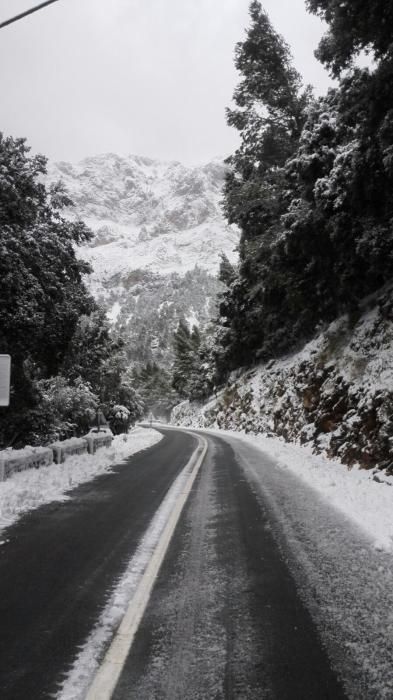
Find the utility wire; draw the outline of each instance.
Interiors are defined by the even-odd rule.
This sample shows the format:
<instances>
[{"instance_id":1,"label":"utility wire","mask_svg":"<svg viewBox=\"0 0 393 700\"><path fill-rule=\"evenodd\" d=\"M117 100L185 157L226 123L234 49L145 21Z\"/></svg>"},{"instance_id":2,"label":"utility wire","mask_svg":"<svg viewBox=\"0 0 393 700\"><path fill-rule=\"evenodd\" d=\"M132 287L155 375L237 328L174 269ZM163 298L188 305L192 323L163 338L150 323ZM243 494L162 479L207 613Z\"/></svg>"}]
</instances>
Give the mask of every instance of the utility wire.
<instances>
[{"instance_id":1,"label":"utility wire","mask_svg":"<svg viewBox=\"0 0 393 700\"><path fill-rule=\"evenodd\" d=\"M34 13L43 8L59 0L47 0L44 2L11 18L1 23L0 24L0 29L20 20L29 15Z\"/></svg>"}]
</instances>

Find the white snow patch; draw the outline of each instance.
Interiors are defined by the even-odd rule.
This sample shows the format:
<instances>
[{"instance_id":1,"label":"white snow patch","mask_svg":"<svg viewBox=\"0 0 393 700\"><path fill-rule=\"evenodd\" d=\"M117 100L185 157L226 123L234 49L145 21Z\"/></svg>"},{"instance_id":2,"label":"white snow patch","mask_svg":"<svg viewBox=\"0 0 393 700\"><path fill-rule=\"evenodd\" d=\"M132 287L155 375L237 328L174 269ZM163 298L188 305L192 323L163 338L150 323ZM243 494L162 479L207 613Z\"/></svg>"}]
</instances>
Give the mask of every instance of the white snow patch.
<instances>
[{"instance_id":1,"label":"white snow patch","mask_svg":"<svg viewBox=\"0 0 393 700\"><path fill-rule=\"evenodd\" d=\"M117 300L113 305L111 309L106 313L106 315L108 319L111 323L115 323L117 320L121 311L121 306L120 304Z\"/></svg>"},{"instance_id":2,"label":"white snow patch","mask_svg":"<svg viewBox=\"0 0 393 700\"><path fill-rule=\"evenodd\" d=\"M54 464L38 469L31 469L15 474L6 481L0 484L0 529L8 526L19 518L23 514L50 502L68 500L67 491L100 475L111 471L111 467L121 462L130 456L155 444L162 439L162 434L152 429L146 429L137 427L128 434L116 436L113 441L111 447L98 450L94 455L86 454L71 456L62 464Z\"/></svg>"},{"instance_id":3,"label":"white snow patch","mask_svg":"<svg viewBox=\"0 0 393 700\"><path fill-rule=\"evenodd\" d=\"M199 320L196 314L194 309L191 307L189 316L186 317L186 321L188 325L190 330L192 330L194 326L195 327L199 328L200 324Z\"/></svg>"}]
</instances>

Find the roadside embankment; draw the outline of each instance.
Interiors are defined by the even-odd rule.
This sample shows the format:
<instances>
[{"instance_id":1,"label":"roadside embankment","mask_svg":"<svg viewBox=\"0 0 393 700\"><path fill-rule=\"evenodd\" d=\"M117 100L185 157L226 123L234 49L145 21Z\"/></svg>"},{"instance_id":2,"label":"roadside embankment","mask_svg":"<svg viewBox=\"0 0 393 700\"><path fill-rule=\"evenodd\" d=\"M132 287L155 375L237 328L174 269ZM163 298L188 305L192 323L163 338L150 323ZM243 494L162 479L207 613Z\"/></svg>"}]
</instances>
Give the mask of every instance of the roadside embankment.
<instances>
[{"instance_id":1,"label":"roadside embankment","mask_svg":"<svg viewBox=\"0 0 393 700\"><path fill-rule=\"evenodd\" d=\"M310 446L315 453L321 453L350 466L357 464L364 468L379 468L393 474L393 290L386 290L377 296L365 301L356 318L345 315L331 324L298 352L232 375L226 387L215 397L203 405L184 402L173 410L171 421L175 424L191 427L209 427L282 437L287 441Z\"/></svg>"}]
</instances>

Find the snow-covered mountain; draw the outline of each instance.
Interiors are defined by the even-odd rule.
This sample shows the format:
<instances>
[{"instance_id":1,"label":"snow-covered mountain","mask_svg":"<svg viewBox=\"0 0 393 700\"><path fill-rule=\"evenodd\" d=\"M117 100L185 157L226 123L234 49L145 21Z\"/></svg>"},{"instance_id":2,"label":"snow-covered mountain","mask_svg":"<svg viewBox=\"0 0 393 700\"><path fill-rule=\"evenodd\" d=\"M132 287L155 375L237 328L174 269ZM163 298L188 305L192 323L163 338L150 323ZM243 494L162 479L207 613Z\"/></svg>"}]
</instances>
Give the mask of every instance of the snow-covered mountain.
<instances>
[{"instance_id":1,"label":"snow-covered mountain","mask_svg":"<svg viewBox=\"0 0 393 700\"><path fill-rule=\"evenodd\" d=\"M236 228L227 225L221 212L220 203L226 166L218 159L200 167L187 167L177 162L162 162L138 156L121 157L114 154L106 154L85 159L76 164L61 162L49 165L48 176L50 181L63 180L76 206L75 212L97 233L90 247L83 249L82 254L93 266L95 284L106 281L115 275L121 275L135 269L146 269L161 274L176 272L182 274L198 265L212 273L216 272L221 251L231 258L236 257L234 250L239 239Z\"/></svg>"},{"instance_id":2,"label":"snow-covered mountain","mask_svg":"<svg viewBox=\"0 0 393 700\"><path fill-rule=\"evenodd\" d=\"M221 252L234 262L239 235L236 227L228 226L223 216L220 204L226 168L222 160L217 159L199 167L187 167L177 162L162 162L138 156L121 157L113 153L87 158L76 164L64 162L48 164L48 182L62 180L75 205L69 214L83 219L96 234L92 242L80 249L80 255L92 264L93 272L89 283L96 298L108 308L108 317L116 328L126 332L130 340L130 358L135 359L131 350L132 345L138 359L170 361L169 340L180 316L188 318L190 323L205 324L214 311L215 296L220 287L216 278Z\"/></svg>"}]
</instances>

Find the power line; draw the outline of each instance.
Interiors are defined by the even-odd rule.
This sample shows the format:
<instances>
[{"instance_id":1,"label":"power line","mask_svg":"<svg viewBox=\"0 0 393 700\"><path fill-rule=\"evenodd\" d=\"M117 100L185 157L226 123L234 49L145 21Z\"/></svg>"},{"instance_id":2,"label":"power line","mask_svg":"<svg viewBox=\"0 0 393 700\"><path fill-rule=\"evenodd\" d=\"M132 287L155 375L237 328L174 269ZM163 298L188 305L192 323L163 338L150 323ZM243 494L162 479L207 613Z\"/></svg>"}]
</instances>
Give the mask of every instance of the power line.
<instances>
[{"instance_id":1,"label":"power line","mask_svg":"<svg viewBox=\"0 0 393 700\"><path fill-rule=\"evenodd\" d=\"M34 13L43 8L59 0L47 0L44 2L11 18L1 23L0 24L0 29L20 20L29 15Z\"/></svg>"}]
</instances>

